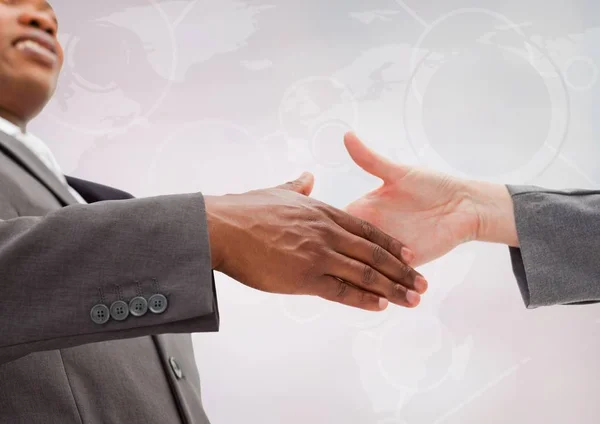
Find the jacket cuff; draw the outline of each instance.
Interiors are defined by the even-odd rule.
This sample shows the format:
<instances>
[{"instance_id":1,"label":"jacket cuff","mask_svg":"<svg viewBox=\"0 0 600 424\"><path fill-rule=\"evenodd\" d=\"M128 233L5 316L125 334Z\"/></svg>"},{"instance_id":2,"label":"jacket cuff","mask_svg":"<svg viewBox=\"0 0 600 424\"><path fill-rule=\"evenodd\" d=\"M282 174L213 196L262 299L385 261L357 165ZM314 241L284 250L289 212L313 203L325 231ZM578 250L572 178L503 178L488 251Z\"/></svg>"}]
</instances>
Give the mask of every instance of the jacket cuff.
<instances>
[{"instance_id":1,"label":"jacket cuff","mask_svg":"<svg viewBox=\"0 0 600 424\"><path fill-rule=\"evenodd\" d=\"M600 266L595 257L600 239L600 226L591 224L597 220L600 209L600 192L585 190L556 191L533 186L518 186L506 185L513 201L516 224L520 248L509 247L512 268L524 302L527 308L531 309L544 306L571 304L594 303L600 300Z\"/></svg>"}]
</instances>

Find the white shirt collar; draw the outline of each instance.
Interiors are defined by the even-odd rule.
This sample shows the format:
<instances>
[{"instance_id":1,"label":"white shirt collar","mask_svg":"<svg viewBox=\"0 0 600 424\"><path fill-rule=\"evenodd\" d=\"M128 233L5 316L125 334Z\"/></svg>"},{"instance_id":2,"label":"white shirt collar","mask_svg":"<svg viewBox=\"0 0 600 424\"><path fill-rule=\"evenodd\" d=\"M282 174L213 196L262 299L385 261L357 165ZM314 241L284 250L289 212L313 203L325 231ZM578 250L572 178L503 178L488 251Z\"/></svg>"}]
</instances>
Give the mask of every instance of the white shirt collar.
<instances>
[{"instance_id":1,"label":"white shirt collar","mask_svg":"<svg viewBox=\"0 0 600 424\"><path fill-rule=\"evenodd\" d=\"M0 117L0 132L3 132L8 135L13 137L22 143L38 157L56 176L59 180L65 184L73 196L81 203L85 203L85 200L73 189L68 185L65 177L58 163L48 146L40 139L28 132L24 132L16 125L3 118Z\"/></svg>"},{"instance_id":2,"label":"white shirt collar","mask_svg":"<svg viewBox=\"0 0 600 424\"><path fill-rule=\"evenodd\" d=\"M31 151L56 175L59 180L65 182L64 176L54 156L48 146L41 140L30 133L22 131L18 126L5 119L0 117L0 130L8 135L13 137L19 141Z\"/></svg>"},{"instance_id":3,"label":"white shirt collar","mask_svg":"<svg viewBox=\"0 0 600 424\"><path fill-rule=\"evenodd\" d=\"M18 126L5 119L0 117L0 131L15 138L31 151L55 174L58 179L66 184L66 180L56 159L48 146L41 140L30 133L22 131Z\"/></svg>"},{"instance_id":4,"label":"white shirt collar","mask_svg":"<svg viewBox=\"0 0 600 424\"><path fill-rule=\"evenodd\" d=\"M0 131L3 132L8 135L15 137L21 135L19 136L24 136L26 135L18 126L7 120L1 117L0 118Z\"/></svg>"}]
</instances>

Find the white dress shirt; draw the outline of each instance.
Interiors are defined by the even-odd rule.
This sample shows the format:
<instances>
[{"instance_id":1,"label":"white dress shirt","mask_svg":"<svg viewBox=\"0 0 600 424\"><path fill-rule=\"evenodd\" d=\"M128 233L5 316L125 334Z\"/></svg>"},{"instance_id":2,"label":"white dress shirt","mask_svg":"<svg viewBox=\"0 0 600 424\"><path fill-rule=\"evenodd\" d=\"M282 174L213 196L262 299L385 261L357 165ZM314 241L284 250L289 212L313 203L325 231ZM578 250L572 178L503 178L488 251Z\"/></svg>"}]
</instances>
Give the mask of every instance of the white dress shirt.
<instances>
[{"instance_id":1,"label":"white dress shirt","mask_svg":"<svg viewBox=\"0 0 600 424\"><path fill-rule=\"evenodd\" d=\"M66 179L49 147L41 140L28 132L24 132L17 126L0 116L0 131L8 135L13 137L22 143L34 153L56 176L67 188L79 203L86 203L84 199L72 188L67 183Z\"/></svg>"}]
</instances>

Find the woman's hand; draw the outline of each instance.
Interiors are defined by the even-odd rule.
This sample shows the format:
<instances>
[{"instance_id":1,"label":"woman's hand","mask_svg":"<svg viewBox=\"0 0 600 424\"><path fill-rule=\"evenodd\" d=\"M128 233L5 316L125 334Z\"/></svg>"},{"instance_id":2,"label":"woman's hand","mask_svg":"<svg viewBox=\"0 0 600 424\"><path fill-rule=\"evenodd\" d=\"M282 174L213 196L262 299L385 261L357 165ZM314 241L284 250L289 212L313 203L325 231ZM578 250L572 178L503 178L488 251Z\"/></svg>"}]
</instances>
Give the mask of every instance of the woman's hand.
<instances>
[{"instance_id":1,"label":"woman's hand","mask_svg":"<svg viewBox=\"0 0 600 424\"><path fill-rule=\"evenodd\" d=\"M496 184L464 180L424 169L393 163L369 149L352 132L345 135L344 143L352 159L367 172L383 180L383 185L347 206L346 211L355 216L371 223L405 244L415 255L409 264L416 266L426 263L443 255L462 243L474 240L497 242L516 245L517 241L511 198L505 186Z\"/></svg>"}]
</instances>

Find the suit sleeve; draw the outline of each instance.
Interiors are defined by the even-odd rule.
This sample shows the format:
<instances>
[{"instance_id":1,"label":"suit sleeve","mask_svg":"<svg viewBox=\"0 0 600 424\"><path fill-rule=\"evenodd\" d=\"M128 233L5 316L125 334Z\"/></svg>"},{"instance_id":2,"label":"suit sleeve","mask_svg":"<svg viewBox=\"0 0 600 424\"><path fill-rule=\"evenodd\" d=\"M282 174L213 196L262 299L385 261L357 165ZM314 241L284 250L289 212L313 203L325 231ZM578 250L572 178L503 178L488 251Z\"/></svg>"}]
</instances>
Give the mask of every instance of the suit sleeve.
<instances>
[{"instance_id":1,"label":"suit sleeve","mask_svg":"<svg viewBox=\"0 0 600 424\"><path fill-rule=\"evenodd\" d=\"M0 199L0 255L0 364L37 351L59 349L88 343L166 333L185 333L219 331L219 315L211 261L204 199L201 193L101 202L90 205L72 205L42 217L17 217L9 203ZM92 310L97 304L110 308L117 301L128 302L135 297L150 299L157 294L166 297L166 309L152 308L140 316L129 315L123 320L114 319L110 313L105 324L92 319Z\"/></svg>"},{"instance_id":2,"label":"suit sleeve","mask_svg":"<svg viewBox=\"0 0 600 424\"><path fill-rule=\"evenodd\" d=\"M515 186L507 186L513 200L516 224L520 248L509 247L513 270L525 305L531 309L544 306L595 303L600 302L600 191L580 190L556 191L533 186Z\"/></svg>"}]
</instances>

